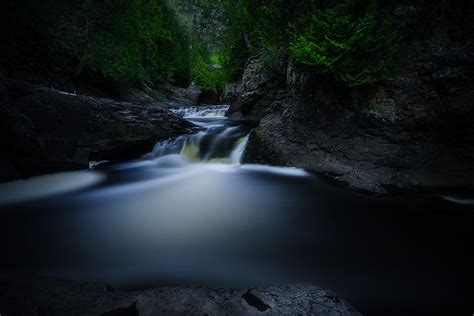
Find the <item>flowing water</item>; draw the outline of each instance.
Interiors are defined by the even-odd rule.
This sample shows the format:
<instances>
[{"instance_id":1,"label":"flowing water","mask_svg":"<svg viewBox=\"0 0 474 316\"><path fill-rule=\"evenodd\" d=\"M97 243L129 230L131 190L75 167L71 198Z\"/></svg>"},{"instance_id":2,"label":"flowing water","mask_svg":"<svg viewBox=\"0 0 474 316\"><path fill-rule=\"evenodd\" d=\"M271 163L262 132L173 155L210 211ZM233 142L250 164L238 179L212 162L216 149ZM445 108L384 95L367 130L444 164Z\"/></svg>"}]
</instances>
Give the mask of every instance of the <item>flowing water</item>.
<instances>
[{"instance_id":1,"label":"flowing water","mask_svg":"<svg viewBox=\"0 0 474 316\"><path fill-rule=\"evenodd\" d=\"M151 153L144 156L145 159L152 159L174 154L179 154L190 162L220 163L237 165L239 164L247 142L250 130L236 123L226 120L225 114L227 110L228 106L215 106L217 107L205 108L195 107L172 110L177 114L181 115L188 120L196 125L201 126L203 130L191 136L187 135L164 141L157 144Z\"/></svg>"},{"instance_id":2,"label":"flowing water","mask_svg":"<svg viewBox=\"0 0 474 316\"><path fill-rule=\"evenodd\" d=\"M312 283L335 292L368 315L410 314L415 311L432 314L443 311L473 313L474 210L471 198L455 196L407 196L391 198L374 198L354 193L332 185L322 178L298 169L239 164L251 129L225 120L225 107L180 109L175 111L203 128L195 134L158 143L152 151L139 160L120 164L99 164L90 171L63 173L0 185L0 270L33 272L75 280L105 282L122 289L135 289L167 284L180 285L192 284L222 287L243 287L275 283Z\"/></svg>"}]
</instances>

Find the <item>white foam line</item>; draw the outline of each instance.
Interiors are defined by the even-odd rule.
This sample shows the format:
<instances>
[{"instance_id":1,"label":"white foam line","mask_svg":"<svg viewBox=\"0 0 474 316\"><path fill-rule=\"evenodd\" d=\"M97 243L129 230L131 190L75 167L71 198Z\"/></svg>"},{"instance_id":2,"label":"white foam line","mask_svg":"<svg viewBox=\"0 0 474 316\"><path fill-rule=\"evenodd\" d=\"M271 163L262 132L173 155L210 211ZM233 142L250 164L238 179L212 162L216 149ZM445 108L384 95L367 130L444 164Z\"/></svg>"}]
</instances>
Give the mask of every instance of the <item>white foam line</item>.
<instances>
[{"instance_id":1,"label":"white foam line","mask_svg":"<svg viewBox=\"0 0 474 316\"><path fill-rule=\"evenodd\" d=\"M91 192L86 192L81 194L79 198L94 198L105 197L114 195L127 194L133 192L138 192L148 188L171 184L175 182L179 181L206 171L205 169L197 169L189 171L190 168L184 168L186 169L176 175L162 177L154 179L133 183L129 183L119 184L111 187L107 187Z\"/></svg>"},{"instance_id":2,"label":"white foam line","mask_svg":"<svg viewBox=\"0 0 474 316\"><path fill-rule=\"evenodd\" d=\"M76 172L67 172L35 177L25 180L19 180L3 184L0 185L0 205L9 204L34 200L36 199L69 192L79 190L98 183L106 177L102 173L87 171L78 171Z\"/></svg>"},{"instance_id":3,"label":"white foam line","mask_svg":"<svg viewBox=\"0 0 474 316\"><path fill-rule=\"evenodd\" d=\"M242 165L241 164L240 169L252 171L256 171L267 172L275 174L286 175L292 176L303 177L309 176L312 174L310 174L306 171L302 169L287 167L276 167L265 165L248 164L246 165Z\"/></svg>"},{"instance_id":4,"label":"white foam line","mask_svg":"<svg viewBox=\"0 0 474 316\"><path fill-rule=\"evenodd\" d=\"M448 201L459 204L466 205L474 205L474 198L464 198L452 196L442 196L442 198Z\"/></svg>"}]
</instances>

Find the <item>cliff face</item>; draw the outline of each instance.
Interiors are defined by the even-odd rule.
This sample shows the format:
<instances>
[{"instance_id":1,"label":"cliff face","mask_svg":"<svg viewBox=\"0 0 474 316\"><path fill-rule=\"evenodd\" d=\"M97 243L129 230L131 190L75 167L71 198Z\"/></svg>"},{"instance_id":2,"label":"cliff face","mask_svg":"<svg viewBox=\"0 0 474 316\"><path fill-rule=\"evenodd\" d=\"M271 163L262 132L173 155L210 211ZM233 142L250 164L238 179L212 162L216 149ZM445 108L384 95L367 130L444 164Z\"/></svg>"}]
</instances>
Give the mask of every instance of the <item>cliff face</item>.
<instances>
[{"instance_id":1,"label":"cliff face","mask_svg":"<svg viewBox=\"0 0 474 316\"><path fill-rule=\"evenodd\" d=\"M405 43L400 56L400 68L391 78L374 86L350 89L339 85L328 78L305 72L290 60L281 60L278 71L268 71L263 62L264 56L257 56L249 61L240 86L241 95L232 105L229 113L234 120L259 120L260 125L251 136L245 156L246 162L258 162L299 167L323 173L355 189L382 194L408 189L474 187L474 107L472 103L474 96L474 48L472 28L467 21L474 14L473 4L467 1L443 2L435 4L425 1L382 1L383 10L393 15Z\"/></svg>"}]
</instances>

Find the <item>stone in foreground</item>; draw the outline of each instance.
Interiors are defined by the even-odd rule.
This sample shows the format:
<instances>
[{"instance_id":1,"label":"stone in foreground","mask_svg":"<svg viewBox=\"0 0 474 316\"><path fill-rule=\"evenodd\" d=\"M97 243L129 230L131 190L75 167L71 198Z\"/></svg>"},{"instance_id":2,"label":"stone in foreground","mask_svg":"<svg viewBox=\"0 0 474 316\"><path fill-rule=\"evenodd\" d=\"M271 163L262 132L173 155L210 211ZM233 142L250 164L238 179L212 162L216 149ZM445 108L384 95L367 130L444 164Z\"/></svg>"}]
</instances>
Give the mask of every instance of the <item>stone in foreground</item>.
<instances>
[{"instance_id":1,"label":"stone in foreground","mask_svg":"<svg viewBox=\"0 0 474 316\"><path fill-rule=\"evenodd\" d=\"M6 315L132 315L148 316L155 315L334 315L361 315L357 310L331 292L322 290L315 286L302 284L282 285L242 289L212 289L200 287L164 287L143 291L115 291L109 286L97 284L87 284L46 278L18 279L5 278L0 280L0 305L2 312Z\"/></svg>"}]
</instances>

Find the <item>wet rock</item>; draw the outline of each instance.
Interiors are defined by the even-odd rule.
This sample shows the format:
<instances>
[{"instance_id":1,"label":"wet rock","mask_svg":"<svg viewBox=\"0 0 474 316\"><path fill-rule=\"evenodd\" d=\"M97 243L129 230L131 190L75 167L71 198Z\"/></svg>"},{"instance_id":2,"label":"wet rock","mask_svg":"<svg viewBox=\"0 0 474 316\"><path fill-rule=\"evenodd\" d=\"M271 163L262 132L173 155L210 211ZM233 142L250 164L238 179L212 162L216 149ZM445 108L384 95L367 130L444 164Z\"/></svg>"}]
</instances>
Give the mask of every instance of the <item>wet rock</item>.
<instances>
[{"instance_id":1,"label":"wet rock","mask_svg":"<svg viewBox=\"0 0 474 316\"><path fill-rule=\"evenodd\" d=\"M158 140L173 137L190 131L192 125L165 110L157 103L149 104L120 102L108 99L76 95L50 89L18 81L4 79L0 81L1 102L0 109L0 145L2 149L0 157L10 167L0 172L0 181L6 181L54 172L87 168L90 160L105 160L118 161L136 158L150 150Z\"/></svg>"},{"instance_id":2,"label":"wet rock","mask_svg":"<svg viewBox=\"0 0 474 316\"><path fill-rule=\"evenodd\" d=\"M82 315L127 316L138 315L142 316L163 315L331 315L352 316L361 315L357 310L331 292L322 290L315 286L298 284L288 285L278 285L248 289L212 289L200 287L163 287L142 291L106 291L106 286L98 284L88 284L44 278L10 278L0 278L0 306L6 315L36 315L40 310L42 315Z\"/></svg>"}]
</instances>

